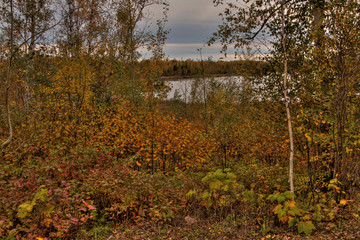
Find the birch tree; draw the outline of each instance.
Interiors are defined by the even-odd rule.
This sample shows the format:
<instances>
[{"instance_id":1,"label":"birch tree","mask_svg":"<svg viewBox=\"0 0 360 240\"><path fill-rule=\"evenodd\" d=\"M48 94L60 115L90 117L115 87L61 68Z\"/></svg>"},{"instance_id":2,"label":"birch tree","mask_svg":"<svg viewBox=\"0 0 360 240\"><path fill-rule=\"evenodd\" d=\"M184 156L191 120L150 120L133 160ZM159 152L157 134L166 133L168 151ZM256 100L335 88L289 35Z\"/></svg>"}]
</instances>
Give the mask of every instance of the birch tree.
<instances>
[{"instance_id":1,"label":"birch tree","mask_svg":"<svg viewBox=\"0 0 360 240\"><path fill-rule=\"evenodd\" d=\"M219 39L225 52L230 45L236 48L246 48L250 46L261 52L265 42L270 44L270 50L271 58L267 58L274 70L267 78L255 80L260 84L261 94L264 100L270 98L274 100L284 98L285 102L288 124L288 130L290 138L297 138L298 143L296 147L302 157L307 158L310 182L319 180L318 186L333 178L340 178L349 186L350 182L354 183L356 173L359 169L359 164L356 160L356 137L358 133L351 123L357 122L352 109L356 104L358 97L355 93L358 85L354 81L358 76L359 50L355 42L359 42L359 1L350 0L346 1L332 0L324 1L305 0L297 1L293 0L275 1L266 0L256 1L236 1L215 0L214 4L226 4L227 8L222 14L223 23L210 40L210 45ZM291 114L295 110L297 117L297 134L291 132ZM294 157L295 144L290 139L290 159ZM296 109L290 109L290 99L296 102ZM293 170L290 163L290 175ZM299 142L302 137L304 144ZM317 172L317 176L312 175Z\"/></svg>"},{"instance_id":2,"label":"birch tree","mask_svg":"<svg viewBox=\"0 0 360 240\"><path fill-rule=\"evenodd\" d=\"M283 84L283 88L286 110L288 125L289 138L290 146L289 169L289 178L290 190L293 194L294 192L294 182L293 178L294 160L294 140L293 136L292 123L290 107L290 99L287 92L288 90L288 68L287 49L286 42L285 21L285 15L286 1L282 0L281 7L281 16L282 42L284 58L284 63Z\"/></svg>"},{"instance_id":3,"label":"birch tree","mask_svg":"<svg viewBox=\"0 0 360 240\"><path fill-rule=\"evenodd\" d=\"M12 73L14 50L14 11L13 0L9 0L9 10L8 14L10 22L9 35L8 43L9 47L9 53L8 66L5 86L5 99L6 119L8 127L8 138L2 143L1 150L1 157L2 159L5 155L6 148L8 147L11 142L13 138L13 130L11 117L10 102L9 95L11 84Z\"/></svg>"},{"instance_id":4,"label":"birch tree","mask_svg":"<svg viewBox=\"0 0 360 240\"><path fill-rule=\"evenodd\" d=\"M210 39L209 44L213 44L218 39L222 44L225 53L229 45L233 45L237 48L247 48L251 45L256 48L260 48L262 43L260 36L271 39L273 43L273 53L278 50L279 56L279 62L284 66L280 72L283 80L279 77L275 77L277 82L273 83L273 88L282 89L285 105L289 139L289 179L290 191L294 192L294 179L293 175L294 163L294 140L290 104L290 92L288 64L289 60L288 46L293 39L289 34L291 27L291 19L294 18L294 9L299 10L305 6L299 2L282 0L280 1L257 1L250 4L250 1L244 1L245 4L249 2L249 6L237 5L231 2L227 4L228 7L222 15L224 23L219 28L218 32ZM226 1L214 1L215 4L224 4ZM286 7L291 4L293 4L291 9ZM270 87L267 84L265 88ZM280 83L282 82L282 87Z\"/></svg>"}]
</instances>

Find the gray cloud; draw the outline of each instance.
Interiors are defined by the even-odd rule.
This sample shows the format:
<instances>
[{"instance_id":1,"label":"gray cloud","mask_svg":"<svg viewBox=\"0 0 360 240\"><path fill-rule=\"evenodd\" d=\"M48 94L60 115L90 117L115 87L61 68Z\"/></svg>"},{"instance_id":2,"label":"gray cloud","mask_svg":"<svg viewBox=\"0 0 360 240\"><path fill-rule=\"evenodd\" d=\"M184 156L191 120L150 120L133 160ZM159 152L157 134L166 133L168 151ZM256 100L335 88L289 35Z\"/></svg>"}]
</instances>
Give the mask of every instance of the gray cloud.
<instances>
[{"instance_id":1,"label":"gray cloud","mask_svg":"<svg viewBox=\"0 0 360 240\"><path fill-rule=\"evenodd\" d=\"M217 26L217 22L191 22L185 21L179 23L169 24L169 29L170 27L171 31L168 37L167 43L205 43L209 38L212 34L212 33L216 31Z\"/></svg>"},{"instance_id":2,"label":"gray cloud","mask_svg":"<svg viewBox=\"0 0 360 240\"><path fill-rule=\"evenodd\" d=\"M175 21L173 22L181 21L179 22L188 21L197 21L204 22L220 20L218 16L222 9L214 7L212 0L170 0L169 21Z\"/></svg>"},{"instance_id":3,"label":"gray cloud","mask_svg":"<svg viewBox=\"0 0 360 240\"><path fill-rule=\"evenodd\" d=\"M195 59L199 58L196 49L203 46L204 43L211 37L212 33L216 31L217 25L221 23L221 19L218 15L223 9L220 7L214 7L212 0L169 0L170 7L168 14L168 21L167 28L171 30L167 39L165 48L164 48L166 56L170 58L184 59L191 58ZM207 47L204 50L205 59L211 55L217 58L221 57L220 50L221 49L219 45L215 46ZM155 7L152 11L152 15L161 16L161 9Z\"/></svg>"},{"instance_id":4,"label":"gray cloud","mask_svg":"<svg viewBox=\"0 0 360 240\"><path fill-rule=\"evenodd\" d=\"M222 9L214 7L212 0L170 0L170 7L168 19L169 21L168 25L171 30L170 35L169 33L168 43L203 43L216 31L217 27L221 20L218 15L222 10Z\"/></svg>"},{"instance_id":5,"label":"gray cloud","mask_svg":"<svg viewBox=\"0 0 360 240\"><path fill-rule=\"evenodd\" d=\"M221 24L221 18L218 14L224 11L224 6L214 7L213 0L169 0L170 6L168 14L168 22L167 27L170 31L164 49L165 55L169 58L184 59L200 59L199 55L198 48L203 48L203 52L204 60L211 56L215 60L224 57L224 54L220 53L221 48L221 44L215 44L211 46L203 46L217 29L217 25ZM227 58L224 60L234 60L235 49L230 47L227 49ZM155 8L150 9L153 16L161 16L162 12L158 5L153 7ZM151 55L147 53L143 55L145 58ZM265 48L261 52L268 52ZM263 54L260 52L256 52L253 54Z\"/></svg>"}]
</instances>

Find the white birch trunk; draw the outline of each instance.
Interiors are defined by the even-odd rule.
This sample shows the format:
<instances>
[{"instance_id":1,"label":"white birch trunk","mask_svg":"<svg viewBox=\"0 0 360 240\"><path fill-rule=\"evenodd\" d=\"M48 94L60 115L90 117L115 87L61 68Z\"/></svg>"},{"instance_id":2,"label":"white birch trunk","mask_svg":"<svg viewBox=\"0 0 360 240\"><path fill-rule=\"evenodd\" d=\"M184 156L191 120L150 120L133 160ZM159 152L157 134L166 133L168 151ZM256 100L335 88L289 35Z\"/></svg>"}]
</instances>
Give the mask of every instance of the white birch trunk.
<instances>
[{"instance_id":1,"label":"white birch trunk","mask_svg":"<svg viewBox=\"0 0 360 240\"><path fill-rule=\"evenodd\" d=\"M285 22L285 10L286 1L282 0L282 42L284 54L284 67L283 82L284 92L283 90L285 101L287 118L288 124L288 128L290 144L289 170L289 178L290 190L293 194L294 192L293 170L294 162L294 145L292 128L292 124L290 108L290 98L289 98L287 93L288 75L288 67L287 50L286 43Z\"/></svg>"}]
</instances>

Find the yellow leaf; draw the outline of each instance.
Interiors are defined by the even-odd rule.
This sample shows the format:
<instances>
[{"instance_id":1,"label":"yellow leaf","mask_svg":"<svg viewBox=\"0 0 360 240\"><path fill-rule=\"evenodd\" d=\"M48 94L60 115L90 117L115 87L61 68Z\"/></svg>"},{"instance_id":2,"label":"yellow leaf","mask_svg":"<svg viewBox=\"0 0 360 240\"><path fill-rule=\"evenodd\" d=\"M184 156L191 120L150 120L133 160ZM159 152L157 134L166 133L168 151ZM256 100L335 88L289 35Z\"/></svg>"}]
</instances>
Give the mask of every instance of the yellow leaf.
<instances>
[{"instance_id":1,"label":"yellow leaf","mask_svg":"<svg viewBox=\"0 0 360 240\"><path fill-rule=\"evenodd\" d=\"M306 133L305 132L305 136L310 143L312 140L310 136Z\"/></svg>"},{"instance_id":2,"label":"yellow leaf","mask_svg":"<svg viewBox=\"0 0 360 240\"><path fill-rule=\"evenodd\" d=\"M347 200L343 199L341 200L340 201L340 205L346 205L347 204Z\"/></svg>"},{"instance_id":3,"label":"yellow leaf","mask_svg":"<svg viewBox=\"0 0 360 240\"><path fill-rule=\"evenodd\" d=\"M290 201L289 203L289 207L295 207L296 206L296 202L294 201Z\"/></svg>"}]
</instances>

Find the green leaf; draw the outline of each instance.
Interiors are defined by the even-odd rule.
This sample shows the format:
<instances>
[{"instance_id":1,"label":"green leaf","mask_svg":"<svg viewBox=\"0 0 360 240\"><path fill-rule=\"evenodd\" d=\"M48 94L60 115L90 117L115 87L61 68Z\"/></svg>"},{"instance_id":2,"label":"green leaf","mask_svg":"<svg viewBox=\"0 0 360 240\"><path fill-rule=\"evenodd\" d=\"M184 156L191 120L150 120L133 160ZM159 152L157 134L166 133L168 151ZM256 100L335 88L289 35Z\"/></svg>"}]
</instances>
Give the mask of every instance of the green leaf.
<instances>
[{"instance_id":1,"label":"green leaf","mask_svg":"<svg viewBox=\"0 0 360 240\"><path fill-rule=\"evenodd\" d=\"M315 227L312 222L313 221L300 221L298 225L298 231L299 235L301 233L305 233L307 235L311 235L312 231L316 228Z\"/></svg>"},{"instance_id":2,"label":"green leaf","mask_svg":"<svg viewBox=\"0 0 360 240\"><path fill-rule=\"evenodd\" d=\"M278 211L277 215L279 219L280 219L285 216L287 215L287 209L286 208L282 208Z\"/></svg>"},{"instance_id":3,"label":"green leaf","mask_svg":"<svg viewBox=\"0 0 360 240\"><path fill-rule=\"evenodd\" d=\"M267 199L268 199L272 202L276 201L278 197L279 193L277 193L269 195Z\"/></svg>"},{"instance_id":4,"label":"green leaf","mask_svg":"<svg viewBox=\"0 0 360 240\"><path fill-rule=\"evenodd\" d=\"M314 212L313 217L315 221L321 221L324 217L322 214L321 207L318 203L315 207L315 211Z\"/></svg>"},{"instance_id":5,"label":"green leaf","mask_svg":"<svg viewBox=\"0 0 360 240\"><path fill-rule=\"evenodd\" d=\"M277 197L276 201L277 199L277 202L282 204L283 203L286 201L286 197L282 194L281 194Z\"/></svg>"},{"instance_id":6,"label":"green leaf","mask_svg":"<svg viewBox=\"0 0 360 240\"><path fill-rule=\"evenodd\" d=\"M217 180L211 182L209 185L210 185L210 189L219 190L220 190L223 185L223 183L219 180L215 179Z\"/></svg>"},{"instance_id":7,"label":"green leaf","mask_svg":"<svg viewBox=\"0 0 360 240\"><path fill-rule=\"evenodd\" d=\"M273 211L276 215L280 210L281 210L283 206L280 204L278 204Z\"/></svg>"},{"instance_id":8,"label":"green leaf","mask_svg":"<svg viewBox=\"0 0 360 240\"><path fill-rule=\"evenodd\" d=\"M336 177L335 179L331 179L330 182L331 183L337 183L338 181L338 179Z\"/></svg>"},{"instance_id":9,"label":"green leaf","mask_svg":"<svg viewBox=\"0 0 360 240\"><path fill-rule=\"evenodd\" d=\"M25 202L18 207L18 211L17 216L21 219L25 218L30 213L31 213L35 204L34 202L27 201Z\"/></svg>"},{"instance_id":10,"label":"green leaf","mask_svg":"<svg viewBox=\"0 0 360 240\"><path fill-rule=\"evenodd\" d=\"M287 200L294 199L296 198L296 195L290 191L286 191L284 194L284 195Z\"/></svg>"},{"instance_id":11,"label":"green leaf","mask_svg":"<svg viewBox=\"0 0 360 240\"><path fill-rule=\"evenodd\" d=\"M211 178L213 173L211 171L209 174L208 172L204 178L203 177L201 181L204 183L209 181Z\"/></svg>"},{"instance_id":12,"label":"green leaf","mask_svg":"<svg viewBox=\"0 0 360 240\"><path fill-rule=\"evenodd\" d=\"M248 203L252 203L256 202L257 196L255 192L251 190L245 190L243 193L244 200Z\"/></svg>"},{"instance_id":13,"label":"green leaf","mask_svg":"<svg viewBox=\"0 0 360 240\"><path fill-rule=\"evenodd\" d=\"M229 189L229 185L224 185L221 189L225 192L227 192Z\"/></svg>"},{"instance_id":14,"label":"green leaf","mask_svg":"<svg viewBox=\"0 0 360 240\"><path fill-rule=\"evenodd\" d=\"M296 216L302 216L303 214L303 210L295 206L295 207L290 208L290 211L289 209L288 214L295 217Z\"/></svg>"},{"instance_id":15,"label":"green leaf","mask_svg":"<svg viewBox=\"0 0 360 240\"><path fill-rule=\"evenodd\" d=\"M288 223L289 227L291 227L295 225L298 221L298 218L293 218L289 219Z\"/></svg>"},{"instance_id":16,"label":"green leaf","mask_svg":"<svg viewBox=\"0 0 360 240\"><path fill-rule=\"evenodd\" d=\"M48 190L44 188L40 187L40 189L38 189L34 197L34 201L39 200L43 202L47 201L47 194Z\"/></svg>"},{"instance_id":17,"label":"green leaf","mask_svg":"<svg viewBox=\"0 0 360 240\"><path fill-rule=\"evenodd\" d=\"M236 175L234 173L230 172L228 172L227 175L228 178L232 180L236 180Z\"/></svg>"},{"instance_id":18,"label":"green leaf","mask_svg":"<svg viewBox=\"0 0 360 240\"><path fill-rule=\"evenodd\" d=\"M202 200L206 200L210 198L211 198L211 194L207 191L205 191L202 195Z\"/></svg>"},{"instance_id":19,"label":"green leaf","mask_svg":"<svg viewBox=\"0 0 360 240\"><path fill-rule=\"evenodd\" d=\"M336 189L334 190L340 189L337 185L333 184L328 184L328 187L327 185L328 189Z\"/></svg>"},{"instance_id":20,"label":"green leaf","mask_svg":"<svg viewBox=\"0 0 360 240\"><path fill-rule=\"evenodd\" d=\"M213 178L216 178L222 180L226 179L227 174L222 171L222 169L218 169L218 171L217 169L213 175Z\"/></svg>"},{"instance_id":21,"label":"green leaf","mask_svg":"<svg viewBox=\"0 0 360 240\"><path fill-rule=\"evenodd\" d=\"M306 221L311 219L313 217L309 214L307 214L303 216L302 215L301 220Z\"/></svg>"},{"instance_id":22,"label":"green leaf","mask_svg":"<svg viewBox=\"0 0 360 240\"><path fill-rule=\"evenodd\" d=\"M186 195L187 198L192 198L196 195L196 191L194 190L189 190L189 191Z\"/></svg>"}]
</instances>

